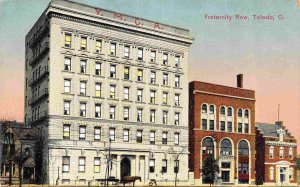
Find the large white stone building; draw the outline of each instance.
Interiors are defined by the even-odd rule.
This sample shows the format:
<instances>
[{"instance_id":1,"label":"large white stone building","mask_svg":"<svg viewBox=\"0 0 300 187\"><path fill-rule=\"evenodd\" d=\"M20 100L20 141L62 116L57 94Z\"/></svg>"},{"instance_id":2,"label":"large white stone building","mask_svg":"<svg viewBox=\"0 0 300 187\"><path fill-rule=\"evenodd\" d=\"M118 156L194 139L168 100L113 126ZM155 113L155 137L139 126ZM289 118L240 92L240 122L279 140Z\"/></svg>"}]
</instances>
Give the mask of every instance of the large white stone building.
<instances>
[{"instance_id":1,"label":"large white stone building","mask_svg":"<svg viewBox=\"0 0 300 187\"><path fill-rule=\"evenodd\" d=\"M67 184L87 184L98 179L104 179L108 168L110 176L119 179L123 176L141 176L143 183L147 183L152 179L165 184L174 184L177 169L179 184L184 184L188 182L189 175L188 162L188 70L189 48L193 41L188 30L89 6L70 1L52 0L46 9L26 36L26 55L25 118L26 124L39 128L43 138L41 142L43 149L43 181L50 184L62 183ZM107 162L109 146L112 162ZM109 141L109 136L111 140L111 147ZM109 169L107 163L111 163Z\"/></svg>"}]
</instances>

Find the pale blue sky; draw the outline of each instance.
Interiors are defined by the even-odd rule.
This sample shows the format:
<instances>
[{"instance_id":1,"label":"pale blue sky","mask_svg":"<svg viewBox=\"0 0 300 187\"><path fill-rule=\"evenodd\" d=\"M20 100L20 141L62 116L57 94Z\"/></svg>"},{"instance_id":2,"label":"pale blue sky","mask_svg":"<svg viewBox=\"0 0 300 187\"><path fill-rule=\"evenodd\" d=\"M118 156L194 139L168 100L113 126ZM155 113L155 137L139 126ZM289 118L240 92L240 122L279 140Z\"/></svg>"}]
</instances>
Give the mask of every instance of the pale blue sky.
<instances>
[{"instance_id":1,"label":"pale blue sky","mask_svg":"<svg viewBox=\"0 0 300 187\"><path fill-rule=\"evenodd\" d=\"M274 122L277 118L277 104L281 103L281 119L285 121L287 126L300 137L300 130L296 131L296 126L300 127L300 75L300 8L296 6L296 0L283 0L279 1L261 0L230 1L225 0L118 0L76 0L76 1L114 11L164 23L189 29L195 40L191 47L190 56L190 81L197 80L235 86L235 74L244 73L245 87L256 90L257 121ZM11 106L7 101L7 97L23 99L24 67L24 39L26 34L46 7L49 2L48 0L0 0L0 111ZM212 15L233 15L237 14L250 16L250 21L205 20L205 14ZM253 14L260 15L273 15L276 21L255 20L251 19ZM284 20L280 21L276 20L278 15L283 15ZM15 82L4 81L8 77ZM17 83L17 87L10 86ZM22 107L18 113L22 113Z\"/></svg>"}]
</instances>

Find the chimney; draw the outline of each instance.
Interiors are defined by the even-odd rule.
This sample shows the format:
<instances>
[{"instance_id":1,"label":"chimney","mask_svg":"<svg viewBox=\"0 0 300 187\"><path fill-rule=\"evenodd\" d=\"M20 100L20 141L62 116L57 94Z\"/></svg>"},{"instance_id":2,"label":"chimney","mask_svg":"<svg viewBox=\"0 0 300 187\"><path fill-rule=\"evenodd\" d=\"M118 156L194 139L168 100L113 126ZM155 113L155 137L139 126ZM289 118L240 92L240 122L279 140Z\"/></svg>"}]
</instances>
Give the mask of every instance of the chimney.
<instances>
[{"instance_id":1,"label":"chimney","mask_svg":"<svg viewBox=\"0 0 300 187\"><path fill-rule=\"evenodd\" d=\"M243 74L238 74L237 77L237 87L239 88L243 88Z\"/></svg>"}]
</instances>

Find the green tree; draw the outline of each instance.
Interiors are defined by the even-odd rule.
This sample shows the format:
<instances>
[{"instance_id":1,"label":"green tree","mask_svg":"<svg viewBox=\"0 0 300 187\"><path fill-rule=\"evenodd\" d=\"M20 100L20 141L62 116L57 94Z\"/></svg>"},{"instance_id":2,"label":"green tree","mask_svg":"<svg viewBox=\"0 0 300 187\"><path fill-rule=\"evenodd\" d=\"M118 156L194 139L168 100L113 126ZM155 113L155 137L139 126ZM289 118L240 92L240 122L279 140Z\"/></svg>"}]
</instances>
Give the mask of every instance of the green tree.
<instances>
[{"instance_id":1,"label":"green tree","mask_svg":"<svg viewBox=\"0 0 300 187\"><path fill-rule=\"evenodd\" d=\"M204 183L209 183L210 185L211 186L214 182L215 173L219 173L219 167L216 160L210 155L204 160L202 168L202 174Z\"/></svg>"}]
</instances>

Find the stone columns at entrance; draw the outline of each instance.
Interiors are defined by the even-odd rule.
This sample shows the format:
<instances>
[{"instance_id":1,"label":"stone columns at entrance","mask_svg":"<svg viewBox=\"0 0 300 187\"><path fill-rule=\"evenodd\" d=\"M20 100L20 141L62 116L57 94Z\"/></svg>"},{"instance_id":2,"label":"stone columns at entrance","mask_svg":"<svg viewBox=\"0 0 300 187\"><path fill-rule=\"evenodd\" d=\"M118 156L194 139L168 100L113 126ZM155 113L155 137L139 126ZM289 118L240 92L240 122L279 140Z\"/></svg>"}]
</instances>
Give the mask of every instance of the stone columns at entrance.
<instances>
[{"instance_id":1,"label":"stone columns at entrance","mask_svg":"<svg viewBox=\"0 0 300 187\"><path fill-rule=\"evenodd\" d=\"M121 180L120 176L121 177L120 171L121 173L120 169L121 165L121 155L117 155L116 170L116 178Z\"/></svg>"},{"instance_id":2,"label":"stone columns at entrance","mask_svg":"<svg viewBox=\"0 0 300 187\"><path fill-rule=\"evenodd\" d=\"M136 155L135 162L135 176L140 176L139 171L139 167L140 155Z\"/></svg>"},{"instance_id":3,"label":"stone columns at entrance","mask_svg":"<svg viewBox=\"0 0 300 187\"><path fill-rule=\"evenodd\" d=\"M145 180L147 181L149 178L149 156L147 155L145 155L145 169L144 167L145 174Z\"/></svg>"}]
</instances>

